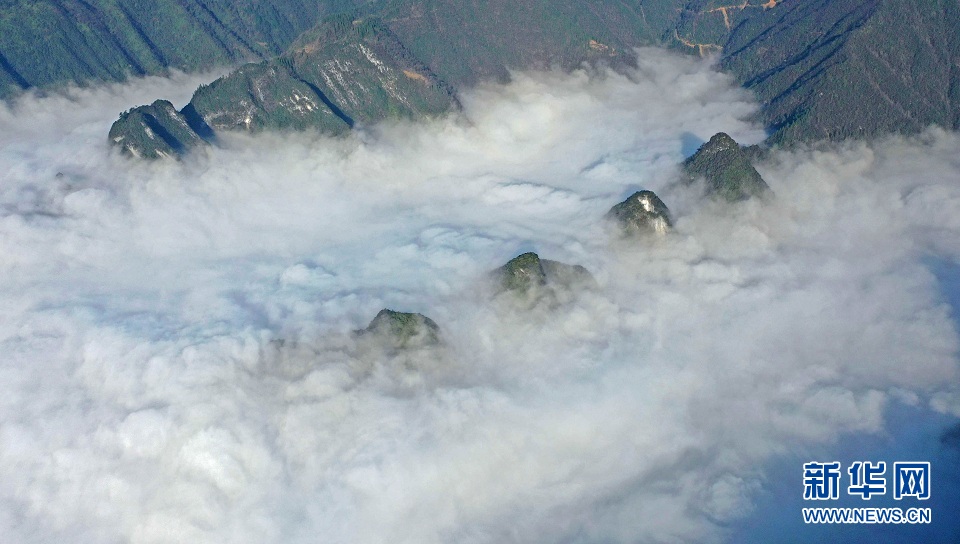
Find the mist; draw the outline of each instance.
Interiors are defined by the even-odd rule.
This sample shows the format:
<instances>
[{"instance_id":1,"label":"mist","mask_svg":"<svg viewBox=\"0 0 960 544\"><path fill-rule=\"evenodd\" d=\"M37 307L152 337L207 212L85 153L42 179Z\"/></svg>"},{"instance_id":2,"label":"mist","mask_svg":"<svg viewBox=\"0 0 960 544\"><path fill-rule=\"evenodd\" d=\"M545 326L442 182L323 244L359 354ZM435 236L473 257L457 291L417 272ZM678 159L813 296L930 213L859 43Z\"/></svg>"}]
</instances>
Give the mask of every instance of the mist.
<instances>
[{"instance_id":1,"label":"mist","mask_svg":"<svg viewBox=\"0 0 960 544\"><path fill-rule=\"evenodd\" d=\"M724 130L744 145L763 141L755 99L707 62L643 48L637 70L515 73L510 84L482 86L463 95L464 112L433 121L365 126L344 139L304 133L223 136L218 146L175 161L139 162L109 148L105 134L120 111L165 95L180 108L207 75L158 78L49 96L26 96L0 109L0 385L0 533L22 542L654 542L725 542L777 476L775 462L832 444L887 434L889 411L904 407L953 421L960 417L958 335L946 279L932 263L960 263L960 135L932 128L920 136L777 151L756 166L776 194L774 201L721 205L676 182L687 143ZM523 251L588 268L600 285L549 306L522 310L493 304L484 288L485 274ZM364 349L352 334L383 308L424 313L440 325L445 346L399 354ZM656 191L674 213L675 229L664 238L619 240L601 218L610 207L640 188ZM799 464L783 476L801 481Z\"/></svg>"}]
</instances>

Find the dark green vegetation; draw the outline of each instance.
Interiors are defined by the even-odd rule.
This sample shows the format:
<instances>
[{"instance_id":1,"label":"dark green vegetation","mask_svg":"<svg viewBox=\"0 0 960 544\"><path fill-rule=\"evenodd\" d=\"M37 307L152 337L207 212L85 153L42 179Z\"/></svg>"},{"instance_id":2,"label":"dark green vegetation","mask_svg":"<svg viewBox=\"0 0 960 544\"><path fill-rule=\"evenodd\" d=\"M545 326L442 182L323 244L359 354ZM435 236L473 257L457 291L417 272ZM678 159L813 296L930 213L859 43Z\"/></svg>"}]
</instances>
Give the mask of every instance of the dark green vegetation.
<instances>
[{"instance_id":1,"label":"dark green vegetation","mask_svg":"<svg viewBox=\"0 0 960 544\"><path fill-rule=\"evenodd\" d=\"M951 127L958 124L957 44L955 3L931 4L931 10L905 8L895 2L758 2L729 5L718 1L597 2L566 3L429 0L386 0L328 19L302 36L280 60L247 68L198 92L191 105L213 129L312 128L335 134L347 130L355 120L368 122L390 117L433 115L456 103L454 89L486 79L506 79L509 69L558 65L571 69L585 61L602 61L617 65L630 62L630 47L661 42L702 54L721 52L722 62L764 99L763 119L774 128L774 142L842 137L894 130L917 131L934 122ZM895 19L911 15L917 29L905 34L902 53L884 47L885 28ZM941 54L925 50L924 44L935 43L934 34L943 38ZM937 69L917 69L910 52L922 52L921 65ZM845 92L852 84L864 90L857 95ZM160 152L146 149L139 154L154 157ZM130 134L126 141L150 141ZM376 48L373 62L368 48Z\"/></svg>"},{"instance_id":2,"label":"dark green vegetation","mask_svg":"<svg viewBox=\"0 0 960 544\"><path fill-rule=\"evenodd\" d=\"M347 130L354 121L369 122L391 117L434 115L456 104L456 90L488 79L506 80L511 69L559 66L569 69L590 61L619 66L632 63L633 46L660 44L702 55L719 54L722 67L731 71L762 100L761 118L772 130L771 144L880 134L893 131L916 132L931 124L960 128L960 8L954 0L866 0L749 0L735 4L718 0L657 0L560 2L488 0L383 0L328 18L301 36L280 60L242 68L240 72L197 93L192 106L213 129L312 128L335 134ZM126 141L148 140L131 135ZM143 156L158 155L146 149Z\"/></svg>"},{"instance_id":3,"label":"dark green vegetation","mask_svg":"<svg viewBox=\"0 0 960 544\"><path fill-rule=\"evenodd\" d=\"M660 44L660 37L678 15L676 0L641 1L567 0L552 1L534 0L388 0L369 9L370 15L378 17L414 54L451 84L460 87L491 79L504 80L508 78L508 69L545 68L556 65L569 69L580 65L582 61L600 60L616 64L630 61L632 46Z\"/></svg>"},{"instance_id":4,"label":"dark green vegetation","mask_svg":"<svg viewBox=\"0 0 960 544\"><path fill-rule=\"evenodd\" d=\"M756 15L734 30L725 44L721 66L735 73L761 99L763 120L773 129L772 143L870 136L891 132L916 132L934 123L947 128L960 128L960 3L954 0L785 0L774 9Z\"/></svg>"},{"instance_id":5,"label":"dark green vegetation","mask_svg":"<svg viewBox=\"0 0 960 544\"><path fill-rule=\"evenodd\" d=\"M451 0L392 0L368 4L362 8L327 18L303 35L278 59L248 66L198 91L189 105L213 130L316 129L329 134L341 134L356 123L367 123L389 118L435 116L457 106L456 89L487 79L507 79L509 69L559 65L570 69L587 60L621 64L632 61L632 46L656 43L666 24L651 26L639 7L594 0L575 3L533 1L455 2ZM155 157L161 154L148 146L152 140L129 132L146 130L142 125L126 124L123 128L124 142L145 142L147 147L127 150L138 156ZM666 17L671 10L657 8Z\"/></svg>"},{"instance_id":6,"label":"dark green vegetation","mask_svg":"<svg viewBox=\"0 0 960 544\"><path fill-rule=\"evenodd\" d=\"M614 206L607 214L607 218L616 221L624 234L629 236L650 233L664 234L672 225L669 211L667 207L657 195L651 191L644 190L636 192L622 202Z\"/></svg>"},{"instance_id":7,"label":"dark green vegetation","mask_svg":"<svg viewBox=\"0 0 960 544\"><path fill-rule=\"evenodd\" d=\"M733 202L747 199L756 196L766 196L772 191L753 166L747 154L740 145L725 133L718 133L699 148L697 152L686 160L683 165L689 184L703 178L706 182L706 190L708 194Z\"/></svg>"},{"instance_id":8,"label":"dark green vegetation","mask_svg":"<svg viewBox=\"0 0 960 544\"><path fill-rule=\"evenodd\" d=\"M272 58L286 49L293 40L327 14L356 6L364 0L1 0L0 5L0 99L26 88L59 86L70 82L119 81L130 76L161 73L170 68L194 71L260 58Z\"/></svg>"},{"instance_id":9,"label":"dark green vegetation","mask_svg":"<svg viewBox=\"0 0 960 544\"><path fill-rule=\"evenodd\" d=\"M673 46L703 55L721 52L732 30L766 10L774 8L780 2L765 0L694 0L679 3L677 7L678 17L674 25L664 37Z\"/></svg>"},{"instance_id":10,"label":"dark green vegetation","mask_svg":"<svg viewBox=\"0 0 960 544\"><path fill-rule=\"evenodd\" d=\"M458 105L450 87L408 51L385 26L376 20L357 21L349 16L332 17L299 38L290 51L277 59L246 65L209 85L201 86L183 111L184 117L191 120L196 133L188 134L173 147L183 151L223 130L314 129L330 134L339 134L347 131L357 123L370 123L389 118L420 118L438 115ZM163 157L165 152L154 145L157 141L142 134L150 128L144 123L131 123L122 118L111 131L113 140L134 156ZM142 107L126 114L127 118L140 111Z\"/></svg>"},{"instance_id":11,"label":"dark green vegetation","mask_svg":"<svg viewBox=\"0 0 960 544\"><path fill-rule=\"evenodd\" d=\"M374 338L384 341L396 349L435 346L440 344L439 327L433 320L419 313L411 313L399 312L387 309L383 309L376 315L367 328L359 332L360 337Z\"/></svg>"},{"instance_id":12,"label":"dark green vegetation","mask_svg":"<svg viewBox=\"0 0 960 544\"><path fill-rule=\"evenodd\" d=\"M331 134L344 133L354 122L367 123L387 118L432 116L457 106L456 90L487 80L506 80L511 69L562 67L569 70L588 62L622 66L634 62L633 47L671 42L674 27L683 13L677 0L630 2L600 0L544 2L540 0L382 0L327 18L301 36L279 59L246 67L198 91L190 105L213 130L295 129L312 128ZM158 156L153 149L131 150L142 156ZM130 134L124 141L150 141L146 138ZM132 124L124 130L143 130Z\"/></svg>"},{"instance_id":13,"label":"dark green vegetation","mask_svg":"<svg viewBox=\"0 0 960 544\"><path fill-rule=\"evenodd\" d=\"M675 46L701 54L720 54L720 68L731 71L745 87L755 92L762 103L761 119L771 130L770 144L789 144L800 141L839 140L851 137L868 137L891 132L914 133L934 123L947 128L960 129L960 4L954 0L786 0L735 2L712 0L686 3L675 31Z\"/></svg>"},{"instance_id":14,"label":"dark green vegetation","mask_svg":"<svg viewBox=\"0 0 960 544\"><path fill-rule=\"evenodd\" d=\"M556 66L571 69L587 62L621 66L632 63L632 48L643 45L662 45L701 55L719 55L721 67L730 71L762 100L761 120L770 127L772 144L920 131L931 124L960 129L960 4L955 0L583 0L462 0L154 0L0 0L0 98L31 86L48 87L72 81L119 80L131 75L163 72L167 67L194 70L246 60L264 60L196 93L191 110L181 112L193 125L197 115L214 129L316 129L336 135L353 125L387 118L431 116L456 105L456 91L484 80L506 80L510 70ZM153 142L128 131L146 131L144 124L125 123L122 142ZM159 156L167 149L141 149L142 156ZM188 149L196 139L188 137L179 148Z\"/></svg>"}]
</instances>

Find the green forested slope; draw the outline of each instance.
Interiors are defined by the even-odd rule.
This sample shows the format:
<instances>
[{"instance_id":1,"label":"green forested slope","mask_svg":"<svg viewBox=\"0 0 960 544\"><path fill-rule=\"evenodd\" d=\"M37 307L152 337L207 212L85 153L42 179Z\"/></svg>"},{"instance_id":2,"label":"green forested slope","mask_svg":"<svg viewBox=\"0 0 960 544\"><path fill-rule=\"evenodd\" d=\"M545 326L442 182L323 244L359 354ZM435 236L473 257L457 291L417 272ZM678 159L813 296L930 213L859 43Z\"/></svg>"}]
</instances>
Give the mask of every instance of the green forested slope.
<instances>
[{"instance_id":1,"label":"green forested slope","mask_svg":"<svg viewBox=\"0 0 960 544\"><path fill-rule=\"evenodd\" d=\"M153 104L139 107L121 115L120 119L110 128L109 139L134 156L151 158L174 157L195 146L202 145L204 141L198 131L203 132L200 127L192 126L187 117L176 110L169 101L157 100Z\"/></svg>"},{"instance_id":2,"label":"green forested slope","mask_svg":"<svg viewBox=\"0 0 960 544\"><path fill-rule=\"evenodd\" d=\"M271 61L248 65L206 87L199 89L189 105L212 130L313 129L336 135L358 122L367 123L389 118L438 115L456 104L456 89L484 79L505 77L509 70L557 64L571 68L584 61L600 59L614 63L632 60L631 46L654 43L666 21L653 28L640 10L600 0L572 1L518 0L508 1L387 0L327 18L300 36L284 55ZM148 157L170 154L166 148L152 149L152 142L163 143L148 136L157 131L144 122L129 122L148 117L127 114L114 130L112 139L134 154ZM195 138L183 145L187 149ZM676 13L666 8L664 14Z\"/></svg>"},{"instance_id":3,"label":"green forested slope","mask_svg":"<svg viewBox=\"0 0 960 544\"><path fill-rule=\"evenodd\" d=\"M746 87L756 92L762 103L764 120L773 130L772 142L786 143L799 140L835 139L895 132L916 132L934 123L951 129L960 126L960 3L953 0L786 0L775 9L755 16L733 31L725 46L722 66L736 73Z\"/></svg>"},{"instance_id":4,"label":"green forested slope","mask_svg":"<svg viewBox=\"0 0 960 544\"><path fill-rule=\"evenodd\" d=\"M753 166L746 151L726 133L721 132L716 134L707 142L700 147L695 154L685 160L683 166L687 176L686 183L694 183L700 179L705 181L707 194L732 202L769 194L770 188Z\"/></svg>"},{"instance_id":5,"label":"green forested slope","mask_svg":"<svg viewBox=\"0 0 960 544\"><path fill-rule=\"evenodd\" d=\"M776 6L777 2L766 0L688 0L678 11L678 16L675 23L663 37L674 47L704 55L717 53L723 50L731 30L763 12Z\"/></svg>"},{"instance_id":6,"label":"green forested slope","mask_svg":"<svg viewBox=\"0 0 960 544\"><path fill-rule=\"evenodd\" d=\"M170 67L190 71L257 58L268 58L278 55L302 32L313 25L326 13L360 4L363 0L1 0L0 5L0 99L29 87L49 87L69 82L116 81L132 75L158 73Z\"/></svg>"},{"instance_id":7,"label":"green forested slope","mask_svg":"<svg viewBox=\"0 0 960 544\"><path fill-rule=\"evenodd\" d=\"M549 67L552 63L570 69L585 60L606 59L615 62L629 58L631 48L640 45L655 45L678 14L677 7L682 3L675 0L662 0L657 2L584 0L579 1L515 0L388 0L375 13L409 49L446 80L458 86L472 85L483 79L505 79L508 68Z\"/></svg>"},{"instance_id":8,"label":"green forested slope","mask_svg":"<svg viewBox=\"0 0 960 544\"><path fill-rule=\"evenodd\" d=\"M618 65L631 62L635 45L659 44L702 55L718 55L721 67L730 71L761 100L761 120L770 127L773 143L866 136L891 132L916 132L934 123L951 129L960 125L960 7L958 0L742 0L738 3L707 0L376 0L324 19L299 37L282 57L246 68L198 92L190 106L215 130L277 128L316 128L333 134L348 129L354 121L373 122L387 117L433 115L456 103L456 91L486 79L504 79L512 69L560 66L568 69L592 60ZM131 135L123 141L150 141L142 135Z\"/></svg>"},{"instance_id":9,"label":"green forested slope","mask_svg":"<svg viewBox=\"0 0 960 544\"><path fill-rule=\"evenodd\" d=\"M303 36L289 52L273 60L247 64L208 85L201 86L181 113L160 115L155 114L157 104L139 107L123 114L111 129L110 140L127 152L138 157L154 158L179 154L222 131L298 130L313 129L329 134L341 134L359 123L370 123L389 118L420 118L441 114L458 103L452 88L409 52L381 22L374 18L364 20L335 16Z\"/></svg>"}]
</instances>

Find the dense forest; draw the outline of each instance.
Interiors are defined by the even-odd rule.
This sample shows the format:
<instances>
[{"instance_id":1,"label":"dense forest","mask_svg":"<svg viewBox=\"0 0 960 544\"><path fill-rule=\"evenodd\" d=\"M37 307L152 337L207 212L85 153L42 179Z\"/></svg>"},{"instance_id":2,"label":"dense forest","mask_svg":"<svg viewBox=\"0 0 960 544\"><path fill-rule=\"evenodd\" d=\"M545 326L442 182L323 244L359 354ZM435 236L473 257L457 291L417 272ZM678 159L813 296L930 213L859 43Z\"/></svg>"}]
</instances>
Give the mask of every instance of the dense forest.
<instances>
[{"instance_id":1,"label":"dense forest","mask_svg":"<svg viewBox=\"0 0 960 544\"><path fill-rule=\"evenodd\" d=\"M0 98L30 87L49 87L71 82L116 81L132 76L161 73L168 68L193 71L278 55L300 34L327 14L357 5L359 0L3 0L0 4Z\"/></svg>"},{"instance_id":2,"label":"dense forest","mask_svg":"<svg viewBox=\"0 0 960 544\"><path fill-rule=\"evenodd\" d=\"M761 100L760 120L770 128L772 144L919 131L930 125L960 128L960 4L953 0L747 0L736 4L719 0L557 0L373 0L157 0L3 0L0 4L0 97L9 97L28 87L51 88L71 82L114 81L173 68L191 71L249 61L255 63L200 93L186 115L215 108L220 120L203 119L214 128L318 128L339 133L357 116L367 122L390 116L433 113L455 103L458 91L485 80L507 80L510 70L559 66L569 70L584 64L630 65L637 46L657 45L713 58ZM364 53L372 45L394 73L388 77ZM248 91L259 80L272 82L266 97ZM417 82L421 76L428 85L418 87L397 74L406 74ZM128 132L128 141L150 139ZM318 105L304 110L304 98Z\"/></svg>"}]
</instances>

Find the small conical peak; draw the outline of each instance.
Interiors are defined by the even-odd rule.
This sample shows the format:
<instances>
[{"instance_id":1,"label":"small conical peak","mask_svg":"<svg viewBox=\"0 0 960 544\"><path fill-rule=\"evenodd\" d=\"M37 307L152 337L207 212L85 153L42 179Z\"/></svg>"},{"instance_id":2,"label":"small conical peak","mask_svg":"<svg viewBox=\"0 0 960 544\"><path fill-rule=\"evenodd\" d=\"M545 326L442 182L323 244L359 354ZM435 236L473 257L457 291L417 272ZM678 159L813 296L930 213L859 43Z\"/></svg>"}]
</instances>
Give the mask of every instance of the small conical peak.
<instances>
[{"instance_id":1,"label":"small conical peak","mask_svg":"<svg viewBox=\"0 0 960 544\"><path fill-rule=\"evenodd\" d=\"M551 291L558 288L569 289L594 286L596 282L590 273L584 267L540 258L536 253L528 252L515 257L499 268L491 272L492 276L498 287L498 292L512 291L517 293L542 294L546 291Z\"/></svg>"},{"instance_id":2,"label":"small conical peak","mask_svg":"<svg viewBox=\"0 0 960 544\"><path fill-rule=\"evenodd\" d=\"M378 313L368 326L366 330L373 330L385 325L394 326L404 326L408 324L422 324L431 329L436 330L440 329L433 320L419 313L415 313L401 312L384 308L378 312Z\"/></svg>"},{"instance_id":3,"label":"small conical peak","mask_svg":"<svg viewBox=\"0 0 960 544\"><path fill-rule=\"evenodd\" d=\"M623 234L630 235L651 232L662 234L666 232L672 225L668 208L654 192L646 190L636 192L622 202L616 205L608 212L607 217L615 219L623 230Z\"/></svg>"},{"instance_id":4,"label":"small conical peak","mask_svg":"<svg viewBox=\"0 0 960 544\"><path fill-rule=\"evenodd\" d=\"M753 166L748 155L738 143L725 133L720 132L716 134L693 155L684 161L683 166L687 176L687 183L692 183L701 178L706 180L708 193L728 201L736 201L745 200L754 196L763 196L771 194L769 187Z\"/></svg>"},{"instance_id":5,"label":"small conical peak","mask_svg":"<svg viewBox=\"0 0 960 544\"><path fill-rule=\"evenodd\" d=\"M642 190L631 195L630 199L634 200L643 210L649 213L664 213L667 211L667 207L662 201L654 192L647 190Z\"/></svg>"},{"instance_id":6,"label":"small conical peak","mask_svg":"<svg viewBox=\"0 0 960 544\"><path fill-rule=\"evenodd\" d=\"M729 143L736 144L735 140L725 132L719 132L712 136L708 143L716 144L723 143Z\"/></svg>"},{"instance_id":7,"label":"small conical peak","mask_svg":"<svg viewBox=\"0 0 960 544\"><path fill-rule=\"evenodd\" d=\"M704 144L697 152L718 152L728 150L740 150L740 146L734 139L724 132L719 132L712 136L709 141Z\"/></svg>"},{"instance_id":8,"label":"small conical peak","mask_svg":"<svg viewBox=\"0 0 960 544\"><path fill-rule=\"evenodd\" d=\"M512 259L499 269L497 271L501 277L502 287L508 290L513 290L518 289L525 290L533 286L545 285L546 281L546 275L539 257L536 253L528 252L520 255Z\"/></svg>"},{"instance_id":9,"label":"small conical peak","mask_svg":"<svg viewBox=\"0 0 960 544\"><path fill-rule=\"evenodd\" d=\"M517 256L506 263L506 267L513 269L520 268L535 267L539 266L540 259L537 253L532 252L528 252Z\"/></svg>"},{"instance_id":10,"label":"small conical peak","mask_svg":"<svg viewBox=\"0 0 960 544\"><path fill-rule=\"evenodd\" d=\"M153 102L150 106L154 108L161 108L165 110L171 109L175 110L175 108L171 102L167 100L163 99L158 99Z\"/></svg>"},{"instance_id":11,"label":"small conical peak","mask_svg":"<svg viewBox=\"0 0 960 544\"><path fill-rule=\"evenodd\" d=\"M380 335L391 340L394 345L399 348L412 346L435 345L439 343L439 326L431 319L421 314L396 311L384 308L378 313L363 332L364 333Z\"/></svg>"}]
</instances>

